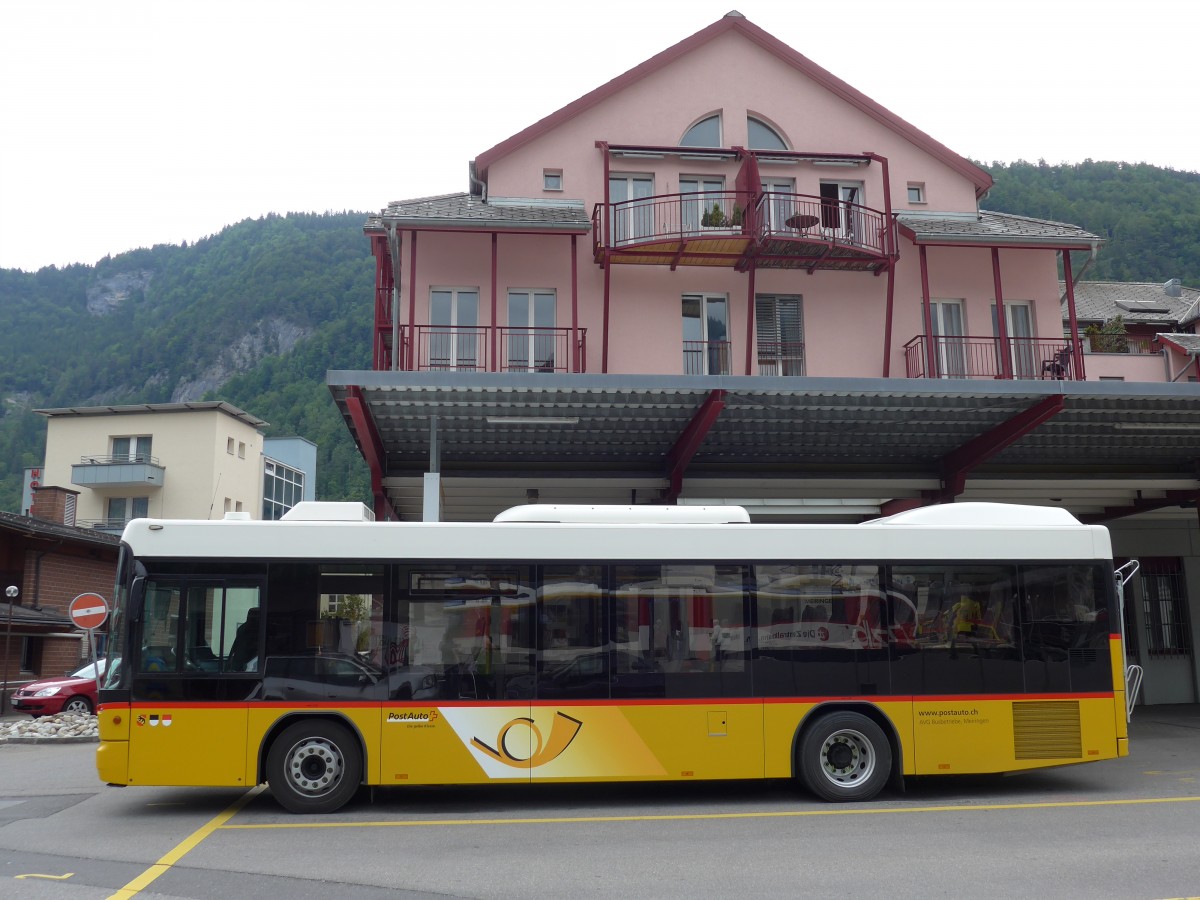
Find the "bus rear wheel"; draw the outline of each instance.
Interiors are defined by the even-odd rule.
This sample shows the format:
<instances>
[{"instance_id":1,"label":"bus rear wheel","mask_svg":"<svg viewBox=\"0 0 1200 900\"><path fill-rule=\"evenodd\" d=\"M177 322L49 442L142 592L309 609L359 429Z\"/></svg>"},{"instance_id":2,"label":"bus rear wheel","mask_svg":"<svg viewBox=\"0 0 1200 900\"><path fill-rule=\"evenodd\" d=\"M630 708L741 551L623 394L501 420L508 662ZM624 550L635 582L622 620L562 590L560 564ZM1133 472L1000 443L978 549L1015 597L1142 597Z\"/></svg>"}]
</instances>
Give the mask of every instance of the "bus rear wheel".
<instances>
[{"instance_id":1,"label":"bus rear wheel","mask_svg":"<svg viewBox=\"0 0 1200 900\"><path fill-rule=\"evenodd\" d=\"M836 802L869 800L878 794L891 775L891 746L881 728L868 717L855 712L839 711L822 716L805 730L798 749L798 770L802 781L811 792L824 800Z\"/></svg>"},{"instance_id":2,"label":"bus rear wheel","mask_svg":"<svg viewBox=\"0 0 1200 900\"><path fill-rule=\"evenodd\" d=\"M295 813L330 813L342 807L355 793L361 780L362 760L357 740L347 728L339 724L323 721L298 721L283 730L272 745L267 758L267 779L273 795L284 808Z\"/></svg>"}]
</instances>

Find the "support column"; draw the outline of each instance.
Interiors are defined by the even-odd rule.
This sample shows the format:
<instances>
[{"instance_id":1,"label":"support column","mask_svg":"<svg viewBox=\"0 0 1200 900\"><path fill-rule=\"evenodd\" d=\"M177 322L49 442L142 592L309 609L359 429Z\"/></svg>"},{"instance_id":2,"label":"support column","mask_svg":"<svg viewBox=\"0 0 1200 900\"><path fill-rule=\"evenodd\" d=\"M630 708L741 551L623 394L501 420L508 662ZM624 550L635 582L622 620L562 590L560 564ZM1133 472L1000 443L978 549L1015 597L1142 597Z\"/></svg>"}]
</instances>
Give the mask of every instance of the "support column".
<instances>
[{"instance_id":1,"label":"support column","mask_svg":"<svg viewBox=\"0 0 1200 900\"><path fill-rule=\"evenodd\" d=\"M1082 381L1086 379L1081 339L1079 333L1074 292L1072 269L1069 250L1063 250L1062 254L1063 266L1070 326L1074 380Z\"/></svg>"},{"instance_id":2,"label":"support column","mask_svg":"<svg viewBox=\"0 0 1200 900\"><path fill-rule=\"evenodd\" d=\"M440 477L440 449L438 429L438 416L430 416L430 442L429 471L423 476L423 511L422 520L428 522L439 522L442 503Z\"/></svg>"},{"instance_id":3,"label":"support column","mask_svg":"<svg viewBox=\"0 0 1200 900\"><path fill-rule=\"evenodd\" d=\"M498 371L497 348L497 331L498 323L497 319L498 309L497 286L498 274L498 236L497 232L491 232L491 295L490 350L489 364L487 370L493 372Z\"/></svg>"},{"instance_id":4,"label":"support column","mask_svg":"<svg viewBox=\"0 0 1200 900\"><path fill-rule=\"evenodd\" d=\"M748 277L748 300L746 346L745 375L749 376L753 374L753 356L756 340L755 323L756 285L756 266L752 259L749 264Z\"/></svg>"},{"instance_id":5,"label":"support column","mask_svg":"<svg viewBox=\"0 0 1200 900\"><path fill-rule=\"evenodd\" d=\"M1012 365L1012 356L1010 351L1007 330L1006 312L1003 299L999 257L999 251L998 247L991 247L991 254L996 305L997 325L997 336L1000 343L1000 352L1001 374L1005 380L1012 380L1013 376Z\"/></svg>"},{"instance_id":6,"label":"support column","mask_svg":"<svg viewBox=\"0 0 1200 900\"><path fill-rule=\"evenodd\" d=\"M927 248L922 244L919 248L919 257L924 321L926 337L926 378L932 378L937 377L935 338L933 331L927 259Z\"/></svg>"},{"instance_id":7,"label":"support column","mask_svg":"<svg viewBox=\"0 0 1200 900\"><path fill-rule=\"evenodd\" d=\"M571 345L570 356L572 373L578 373L582 372L579 354L578 327L578 270L577 235L572 234L570 243L571 249Z\"/></svg>"},{"instance_id":8,"label":"support column","mask_svg":"<svg viewBox=\"0 0 1200 900\"><path fill-rule=\"evenodd\" d=\"M890 357L892 346L892 335L894 312L894 280L895 259L891 258L888 263L887 270L886 302L884 346L884 353L882 373L882 377L886 378L890 377Z\"/></svg>"},{"instance_id":9,"label":"support column","mask_svg":"<svg viewBox=\"0 0 1200 900\"><path fill-rule=\"evenodd\" d=\"M408 355L406 371L415 371L416 348L417 338L415 326L416 286L416 271L417 233L414 229L411 233L409 277L409 304Z\"/></svg>"},{"instance_id":10,"label":"support column","mask_svg":"<svg viewBox=\"0 0 1200 900\"><path fill-rule=\"evenodd\" d=\"M604 271L603 321L602 332L602 373L608 373L609 324L610 306L610 284L611 262L608 256L608 251L605 249Z\"/></svg>"}]
</instances>

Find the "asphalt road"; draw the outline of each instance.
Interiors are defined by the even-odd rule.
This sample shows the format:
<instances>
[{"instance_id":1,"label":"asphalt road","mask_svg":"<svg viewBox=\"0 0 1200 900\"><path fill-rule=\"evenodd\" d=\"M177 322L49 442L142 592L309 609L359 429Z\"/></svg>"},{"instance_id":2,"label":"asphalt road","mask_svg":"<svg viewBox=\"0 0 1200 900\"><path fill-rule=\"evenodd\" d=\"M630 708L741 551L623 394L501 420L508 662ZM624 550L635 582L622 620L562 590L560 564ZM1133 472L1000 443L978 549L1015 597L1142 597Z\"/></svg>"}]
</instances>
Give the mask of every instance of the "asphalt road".
<instances>
[{"instance_id":1,"label":"asphalt road","mask_svg":"<svg viewBox=\"0 0 1200 900\"><path fill-rule=\"evenodd\" d=\"M1200 896L1200 707L1153 707L1135 712L1130 758L1008 777L910 779L905 793L887 792L870 804L831 805L814 800L786 783L382 789L362 792L350 806L333 816L299 817L281 811L267 791L103 787L94 778L94 744L0 745L0 897L5 898L258 898L373 900L385 898L741 897L1171 898Z\"/></svg>"}]
</instances>

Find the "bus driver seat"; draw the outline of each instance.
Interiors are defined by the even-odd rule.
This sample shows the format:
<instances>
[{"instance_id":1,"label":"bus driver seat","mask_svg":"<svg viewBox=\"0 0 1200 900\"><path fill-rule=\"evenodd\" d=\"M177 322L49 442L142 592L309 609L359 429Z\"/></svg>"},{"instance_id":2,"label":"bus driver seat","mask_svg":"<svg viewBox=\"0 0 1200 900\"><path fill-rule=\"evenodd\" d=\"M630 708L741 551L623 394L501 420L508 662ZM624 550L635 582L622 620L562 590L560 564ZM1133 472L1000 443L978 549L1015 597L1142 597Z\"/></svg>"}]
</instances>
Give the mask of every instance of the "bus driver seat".
<instances>
[{"instance_id":1,"label":"bus driver seat","mask_svg":"<svg viewBox=\"0 0 1200 900\"><path fill-rule=\"evenodd\" d=\"M259 607L253 607L248 610L246 619L238 628L227 659L226 671L253 671L257 666L250 668L251 662L256 662L258 653L260 612Z\"/></svg>"}]
</instances>

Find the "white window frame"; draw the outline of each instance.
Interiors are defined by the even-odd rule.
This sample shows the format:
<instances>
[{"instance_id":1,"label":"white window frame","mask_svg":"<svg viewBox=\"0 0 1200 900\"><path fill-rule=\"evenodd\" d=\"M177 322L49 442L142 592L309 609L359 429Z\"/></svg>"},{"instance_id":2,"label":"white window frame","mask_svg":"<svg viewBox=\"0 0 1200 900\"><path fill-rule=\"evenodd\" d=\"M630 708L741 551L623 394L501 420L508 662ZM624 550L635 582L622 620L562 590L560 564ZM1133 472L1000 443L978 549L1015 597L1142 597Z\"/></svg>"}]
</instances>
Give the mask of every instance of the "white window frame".
<instances>
[{"instance_id":1,"label":"white window frame","mask_svg":"<svg viewBox=\"0 0 1200 900\"><path fill-rule=\"evenodd\" d=\"M766 224L768 230L776 233L787 229L786 222L797 210L795 178L760 177L760 189L771 194L769 201L764 207L768 220ZM780 194L789 194L793 197L780 196ZM795 229L788 229L794 233Z\"/></svg>"},{"instance_id":2,"label":"white window frame","mask_svg":"<svg viewBox=\"0 0 1200 900\"><path fill-rule=\"evenodd\" d=\"M720 110L707 113L699 117L689 124L681 136L679 146L708 147L706 146L724 147L724 131L723 114ZM698 125L709 120L715 118L717 121L717 143L713 145L701 144L686 144L684 141L690 132Z\"/></svg>"},{"instance_id":3,"label":"white window frame","mask_svg":"<svg viewBox=\"0 0 1200 900\"><path fill-rule=\"evenodd\" d=\"M460 327L479 329L480 289L476 286L471 287L463 286L459 287L438 285L429 287L429 339L427 366L431 369L453 371L462 368L469 371L482 371L487 367L480 354L485 348L481 347L478 332L461 333L455 330ZM434 322L434 294L450 294L450 323ZM461 325L463 307L462 298L470 294L474 295L474 321L467 325ZM438 333L436 328L450 328L450 332ZM440 361L436 366L432 360L436 358Z\"/></svg>"},{"instance_id":4,"label":"white window frame","mask_svg":"<svg viewBox=\"0 0 1200 900\"><path fill-rule=\"evenodd\" d=\"M852 242L858 240L865 232L859 208L865 206L865 186L863 181L845 181L834 179L821 179L819 183L819 193L822 199L821 220L821 227L827 236ZM826 188L836 187L837 197L826 197ZM837 212L837 221L833 222L831 212L835 208Z\"/></svg>"},{"instance_id":5,"label":"white window frame","mask_svg":"<svg viewBox=\"0 0 1200 900\"><path fill-rule=\"evenodd\" d=\"M655 207L652 199L655 194L655 176L651 173L636 173L614 172L609 175L607 190L610 203L619 202L626 204L619 210L611 210L609 226L609 240L612 245L628 244L655 234L654 223ZM612 194L613 182L623 182L627 196L624 200L614 201ZM648 192L642 196L637 196L639 184L644 189L648 183ZM647 203L628 203L643 199L647 200Z\"/></svg>"},{"instance_id":6,"label":"white window frame","mask_svg":"<svg viewBox=\"0 0 1200 900\"><path fill-rule=\"evenodd\" d=\"M557 348L555 331L536 331L535 329L557 329L557 291L552 288L508 288L507 293L507 319L508 325L505 370L512 372L552 372L561 363L554 358ZM552 320L549 324L537 322L537 297L551 297ZM524 296L526 300L526 322L514 322L512 299L514 295Z\"/></svg>"},{"instance_id":7,"label":"white window frame","mask_svg":"<svg viewBox=\"0 0 1200 900\"><path fill-rule=\"evenodd\" d=\"M685 233L696 234L701 233L707 228L701 224L704 214L710 210L714 204L719 205L727 223L721 227L726 230L735 227L728 223L734 211L729 207L724 176L679 175L680 219L681 227Z\"/></svg>"},{"instance_id":8,"label":"white window frame","mask_svg":"<svg viewBox=\"0 0 1200 900\"><path fill-rule=\"evenodd\" d=\"M728 294L709 292L684 292L681 298L682 302L687 302L691 298L698 299L700 303L699 325L700 329L699 337L689 337L685 330L683 335L684 363L684 374L726 375L730 373L731 342L729 337L730 317L730 299ZM709 334L708 323L708 308L710 303L719 303L724 305L724 320L725 336L716 338ZM692 352L700 352L701 371L689 371L687 342L698 342L708 345L706 349ZM687 317L683 317L681 305L681 325L687 322ZM722 342L714 347L714 341Z\"/></svg>"},{"instance_id":9,"label":"white window frame","mask_svg":"<svg viewBox=\"0 0 1200 900\"><path fill-rule=\"evenodd\" d=\"M759 376L801 376L805 375L803 308L803 296L799 294L760 293L755 295L755 325ZM780 314L781 301L795 303L797 340L784 340L783 325ZM776 344L776 351L769 357L764 355L763 345ZM785 352L784 343L800 345Z\"/></svg>"},{"instance_id":10,"label":"white window frame","mask_svg":"<svg viewBox=\"0 0 1200 900\"><path fill-rule=\"evenodd\" d=\"M1004 301L1006 335L1008 339L1011 368L1015 378L1036 378L1040 376L1040 354L1036 352L1035 343L1033 306L1029 301L1019 300L1009 301ZM999 338L999 332L996 314L996 305L994 301L989 305L994 337Z\"/></svg>"},{"instance_id":11,"label":"white window frame","mask_svg":"<svg viewBox=\"0 0 1200 900\"><path fill-rule=\"evenodd\" d=\"M934 342L936 363L938 368L937 377L945 379L952 378L965 378L968 374L965 342L952 340L956 338L965 338L967 333L965 301L960 298L930 300L930 313L933 332L929 339ZM957 322L953 322L952 310L957 310ZM947 330L948 325L957 326L957 330Z\"/></svg>"},{"instance_id":12,"label":"white window frame","mask_svg":"<svg viewBox=\"0 0 1200 900\"><path fill-rule=\"evenodd\" d=\"M153 441L152 435L118 435L111 437L111 456L115 459L127 459L132 462L149 462L151 458ZM129 446L123 451L118 450L118 441L127 441Z\"/></svg>"},{"instance_id":13,"label":"white window frame","mask_svg":"<svg viewBox=\"0 0 1200 900\"><path fill-rule=\"evenodd\" d=\"M927 205L925 182L908 182L907 187L908 204L912 205Z\"/></svg>"},{"instance_id":14,"label":"white window frame","mask_svg":"<svg viewBox=\"0 0 1200 900\"><path fill-rule=\"evenodd\" d=\"M543 191L562 192L564 189L563 169L555 169L547 168L543 170ZM552 182L557 179L557 186L552 186Z\"/></svg>"}]
</instances>

